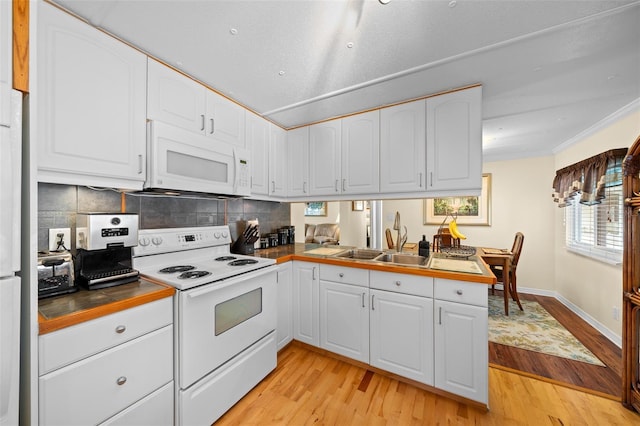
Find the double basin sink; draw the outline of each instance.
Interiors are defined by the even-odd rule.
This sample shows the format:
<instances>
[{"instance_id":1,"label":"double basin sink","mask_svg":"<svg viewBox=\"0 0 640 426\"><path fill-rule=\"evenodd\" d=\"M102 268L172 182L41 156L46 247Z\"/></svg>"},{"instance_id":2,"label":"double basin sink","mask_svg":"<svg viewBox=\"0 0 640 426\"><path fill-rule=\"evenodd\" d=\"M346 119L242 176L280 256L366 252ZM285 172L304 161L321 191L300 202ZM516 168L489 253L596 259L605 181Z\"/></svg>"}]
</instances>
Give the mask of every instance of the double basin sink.
<instances>
[{"instance_id":1,"label":"double basin sink","mask_svg":"<svg viewBox=\"0 0 640 426\"><path fill-rule=\"evenodd\" d=\"M369 249L349 249L335 255L333 257L344 259L361 260L365 260L402 265L415 266L426 266L428 258L423 256L417 255L398 253L392 253Z\"/></svg>"}]
</instances>

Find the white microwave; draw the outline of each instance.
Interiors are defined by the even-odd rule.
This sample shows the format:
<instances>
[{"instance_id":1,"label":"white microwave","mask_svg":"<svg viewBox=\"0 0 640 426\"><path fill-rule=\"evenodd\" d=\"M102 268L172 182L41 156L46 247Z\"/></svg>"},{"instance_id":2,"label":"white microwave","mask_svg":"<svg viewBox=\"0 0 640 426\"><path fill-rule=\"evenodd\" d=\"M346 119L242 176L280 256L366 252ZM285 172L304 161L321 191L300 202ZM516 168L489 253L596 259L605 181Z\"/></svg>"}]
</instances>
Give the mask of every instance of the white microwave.
<instances>
[{"instance_id":1,"label":"white microwave","mask_svg":"<svg viewBox=\"0 0 640 426\"><path fill-rule=\"evenodd\" d=\"M148 129L147 179L143 188L156 190L198 192L234 196L247 196L251 194L250 181L251 177L250 158L250 151L244 148L231 145L225 142L217 141L208 137L158 121L149 121Z\"/></svg>"}]
</instances>

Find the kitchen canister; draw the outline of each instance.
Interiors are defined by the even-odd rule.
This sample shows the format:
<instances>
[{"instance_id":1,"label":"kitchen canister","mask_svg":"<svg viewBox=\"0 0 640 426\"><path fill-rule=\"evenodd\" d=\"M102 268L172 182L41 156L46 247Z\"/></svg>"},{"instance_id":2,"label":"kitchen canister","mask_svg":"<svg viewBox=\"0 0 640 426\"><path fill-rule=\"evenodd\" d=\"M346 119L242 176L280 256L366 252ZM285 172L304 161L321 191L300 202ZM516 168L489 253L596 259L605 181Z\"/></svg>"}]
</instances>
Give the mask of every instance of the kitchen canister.
<instances>
[{"instance_id":1,"label":"kitchen canister","mask_svg":"<svg viewBox=\"0 0 640 426\"><path fill-rule=\"evenodd\" d=\"M289 229L285 227L278 229L278 244L281 245L285 245L289 244Z\"/></svg>"},{"instance_id":2,"label":"kitchen canister","mask_svg":"<svg viewBox=\"0 0 640 426\"><path fill-rule=\"evenodd\" d=\"M261 238L260 239L260 249L265 249L269 247L269 240L267 237L263 237Z\"/></svg>"},{"instance_id":3,"label":"kitchen canister","mask_svg":"<svg viewBox=\"0 0 640 426\"><path fill-rule=\"evenodd\" d=\"M276 233L270 233L269 235L268 233L269 247L277 247L278 245L278 234Z\"/></svg>"}]
</instances>

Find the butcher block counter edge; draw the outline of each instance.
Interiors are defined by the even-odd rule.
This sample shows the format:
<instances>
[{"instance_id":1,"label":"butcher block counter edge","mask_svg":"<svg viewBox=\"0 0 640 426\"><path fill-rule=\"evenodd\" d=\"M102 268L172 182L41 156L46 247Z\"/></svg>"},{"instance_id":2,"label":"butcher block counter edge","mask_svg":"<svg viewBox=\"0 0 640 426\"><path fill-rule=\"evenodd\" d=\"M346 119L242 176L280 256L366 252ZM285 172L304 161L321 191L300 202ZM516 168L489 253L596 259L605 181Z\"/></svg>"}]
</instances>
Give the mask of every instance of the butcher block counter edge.
<instances>
[{"instance_id":1,"label":"butcher block counter edge","mask_svg":"<svg viewBox=\"0 0 640 426\"><path fill-rule=\"evenodd\" d=\"M39 325L39 334L42 335L111 314L168 297L172 297L175 292L174 288L165 284L155 281L147 279L141 279L135 283L152 287L149 291L123 298L119 300L111 299L107 301L103 304L85 309L80 309L72 311L66 314L47 319L41 312L38 313ZM94 290L84 290L82 289L78 291L100 291L108 293L110 289ZM61 298L73 298L77 293L57 297ZM112 290L118 287L111 287Z\"/></svg>"},{"instance_id":2,"label":"butcher block counter edge","mask_svg":"<svg viewBox=\"0 0 640 426\"><path fill-rule=\"evenodd\" d=\"M476 261L486 272L481 275L431 269L427 268L368 261L349 259L342 259L331 256L311 255L302 253L310 248L300 243L296 244L269 249L257 250L254 255L260 257L275 259L277 264L284 263L293 260L303 261L357 268L397 273L416 275L478 283L488 285L492 285L497 283L496 277L491 273L490 269L480 256L473 256L472 259ZM345 246L345 251L349 248Z\"/></svg>"}]
</instances>

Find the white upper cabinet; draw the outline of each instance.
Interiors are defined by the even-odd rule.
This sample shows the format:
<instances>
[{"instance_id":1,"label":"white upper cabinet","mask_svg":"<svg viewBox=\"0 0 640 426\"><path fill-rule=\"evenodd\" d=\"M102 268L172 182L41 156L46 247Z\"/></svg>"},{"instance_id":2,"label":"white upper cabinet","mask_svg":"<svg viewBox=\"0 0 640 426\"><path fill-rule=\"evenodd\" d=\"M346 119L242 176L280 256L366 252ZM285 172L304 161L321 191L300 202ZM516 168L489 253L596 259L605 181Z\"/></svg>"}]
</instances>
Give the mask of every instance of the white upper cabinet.
<instances>
[{"instance_id":1,"label":"white upper cabinet","mask_svg":"<svg viewBox=\"0 0 640 426\"><path fill-rule=\"evenodd\" d=\"M269 176L269 195L274 196L287 196L287 170L288 166L287 155L287 136L285 130L271 123L270 122Z\"/></svg>"},{"instance_id":2,"label":"white upper cabinet","mask_svg":"<svg viewBox=\"0 0 640 426\"><path fill-rule=\"evenodd\" d=\"M341 192L353 194L371 194L379 192L379 161L380 139L380 111L376 110L365 113L355 115L342 119L341 166Z\"/></svg>"},{"instance_id":3,"label":"white upper cabinet","mask_svg":"<svg viewBox=\"0 0 640 426\"><path fill-rule=\"evenodd\" d=\"M35 107L34 124L38 155L38 177L40 181L78 185L107 186L141 190L145 176L146 130L146 56L133 48L46 3L38 3L36 52L38 61L32 67L35 83L32 87L32 102Z\"/></svg>"},{"instance_id":4,"label":"white upper cabinet","mask_svg":"<svg viewBox=\"0 0 640 426\"><path fill-rule=\"evenodd\" d=\"M395 193L425 191L425 100L420 100L387 108L383 108L380 112L380 193Z\"/></svg>"},{"instance_id":5,"label":"white upper cabinet","mask_svg":"<svg viewBox=\"0 0 640 426\"><path fill-rule=\"evenodd\" d=\"M427 190L432 191L463 190L480 190L482 182L482 119L481 114L482 86L433 97L426 99L427 135L427 171L428 175Z\"/></svg>"},{"instance_id":6,"label":"white upper cabinet","mask_svg":"<svg viewBox=\"0 0 640 426\"><path fill-rule=\"evenodd\" d=\"M0 1L0 125L10 127L10 96L12 85L12 1Z\"/></svg>"},{"instance_id":7,"label":"white upper cabinet","mask_svg":"<svg viewBox=\"0 0 640 426\"><path fill-rule=\"evenodd\" d=\"M288 170L288 196L293 197L304 196L309 195L309 127L305 126L287 132Z\"/></svg>"},{"instance_id":8,"label":"white upper cabinet","mask_svg":"<svg viewBox=\"0 0 640 426\"><path fill-rule=\"evenodd\" d=\"M147 117L152 120L158 120L196 132L204 134L217 140L245 147L245 109L224 97L208 89L194 80L152 59L148 59L148 106Z\"/></svg>"},{"instance_id":9,"label":"white upper cabinet","mask_svg":"<svg viewBox=\"0 0 640 426\"><path fill-rule=\"evenodd\" d=\"M251 171L252 175L251 180L251 192L255 195L269 195L269 159L270 123L266 120L252 113L247 113L246 118L246 135L247 147L251 152L252 160Z\"/></svg>"},{"instance_id":10,"label":"white upper cabinet","mask_svg":"<svg viewBox=\"0 0 640 426\"><path fill-rule=\"evenodd\" d=\"M329 195L337 195L341 193L341 120L333 120L327 122L316 124L309 127L309 158L310 180L310 196Z\"/></svg>"}]
</instances>

